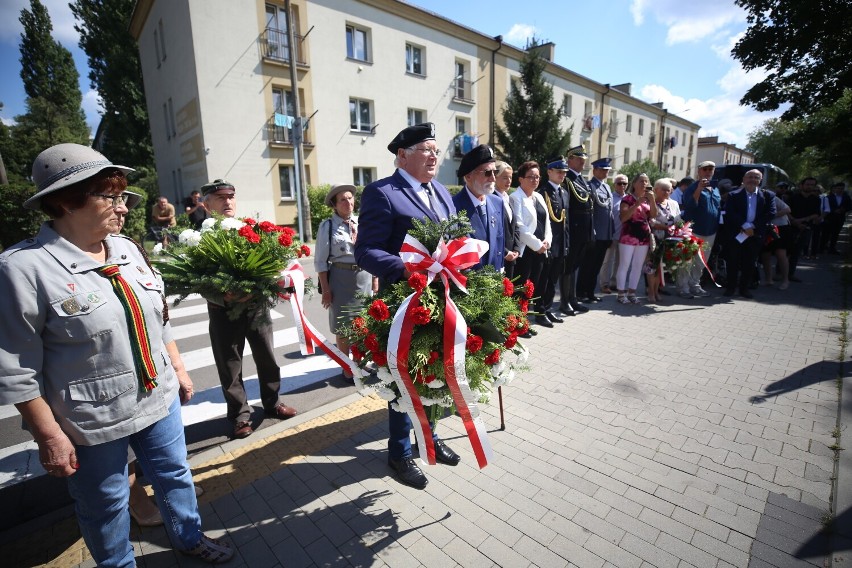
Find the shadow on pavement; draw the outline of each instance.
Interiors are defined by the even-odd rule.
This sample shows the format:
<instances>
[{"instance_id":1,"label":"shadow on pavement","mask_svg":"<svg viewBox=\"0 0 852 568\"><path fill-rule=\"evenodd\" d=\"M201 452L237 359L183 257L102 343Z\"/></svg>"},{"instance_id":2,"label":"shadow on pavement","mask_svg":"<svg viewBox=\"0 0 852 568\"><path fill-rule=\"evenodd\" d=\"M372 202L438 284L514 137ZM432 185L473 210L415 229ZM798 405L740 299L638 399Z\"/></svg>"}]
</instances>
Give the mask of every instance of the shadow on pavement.
<instances>
[{"instance_id":1,"label":"shadow on pavement","mask_svg":"<svg viewBox=\"0 0 852 568\"><path fill-rule=\"evenodd\" d=\"M810 365L799 370L788 376L767 385L764 389L764 394L751 396L748 400L755 404L765 403L769 397L776 397L799 389L804 388L826 381L835 380L843 374L844 379L850 376L849 371L843 372L843 365L837 361L822 361Z\"/></svg>"}]
</instances>

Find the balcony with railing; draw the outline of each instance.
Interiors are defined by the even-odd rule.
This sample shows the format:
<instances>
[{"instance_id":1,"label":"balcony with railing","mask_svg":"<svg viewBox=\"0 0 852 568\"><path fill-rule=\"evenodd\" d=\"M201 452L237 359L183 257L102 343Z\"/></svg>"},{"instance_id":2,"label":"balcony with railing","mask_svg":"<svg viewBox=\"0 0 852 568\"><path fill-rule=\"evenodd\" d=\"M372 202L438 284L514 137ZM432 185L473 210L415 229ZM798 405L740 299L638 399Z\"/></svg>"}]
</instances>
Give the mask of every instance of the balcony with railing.
<instances>
[{"instance_id":1,"label":"balcony with railing","mask_svg":"<svg viewBox=\"0 0 852 568\"><path fill-rule=\"evenodd\" d=\"M266 28L260 38L261 49L263 58L278 62L289 63L291 56L291 50L289 44L289 39L287 31L274 28ZM295 59L298 66L307 66L302 47L303 36L296 34L294 35L295 41Z\"/></svg>"},{"instance_id":2,"label":"balcony with railing","mask_svg":"<svg viewBox=\"0 0 852 568\"><path fill-rule=\"evenodd\" d=\"M278 113L276 113L267 121L267 138L269 146L275 147L288 146L294 146L296 142L295 136L296 118ZM302 130L302 143L306 146L313 146L309 129Z\"/></svg>"}]
</instances>

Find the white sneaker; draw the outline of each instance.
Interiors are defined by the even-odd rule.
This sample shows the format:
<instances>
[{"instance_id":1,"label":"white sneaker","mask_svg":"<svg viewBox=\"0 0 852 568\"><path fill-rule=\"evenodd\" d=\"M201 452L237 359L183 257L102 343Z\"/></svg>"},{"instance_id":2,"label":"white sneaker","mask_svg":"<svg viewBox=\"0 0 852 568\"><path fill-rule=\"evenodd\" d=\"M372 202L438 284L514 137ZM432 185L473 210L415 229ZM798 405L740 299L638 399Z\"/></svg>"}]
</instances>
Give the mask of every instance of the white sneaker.
<instances>
[{"instance_id":1,"label":"white sneaker","mask_svg":"<svg viewBox=\"0 0 852 568\"><path fill-rule=\"evenodd\" d=\"M692 289L691 292L694 296L701 297L706 297L710 296L710 293L706 291L702 288L699 286L697 287Z\"/></svg>"}]
</instances>

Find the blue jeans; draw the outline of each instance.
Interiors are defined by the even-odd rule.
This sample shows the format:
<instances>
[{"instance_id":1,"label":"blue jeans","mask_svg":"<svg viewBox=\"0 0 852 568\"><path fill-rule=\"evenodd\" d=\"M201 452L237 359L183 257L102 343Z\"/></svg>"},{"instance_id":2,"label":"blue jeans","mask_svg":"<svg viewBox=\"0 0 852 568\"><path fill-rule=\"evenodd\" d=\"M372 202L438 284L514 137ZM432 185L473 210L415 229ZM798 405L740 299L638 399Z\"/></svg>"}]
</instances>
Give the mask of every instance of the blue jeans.
<instances>
[{"instance_id":1,"label":"blue jeans","mask_svg":"<svg viewBox=\"0 0 852 568\"><path fill-rule=\"evenodd\" d=\"M389 425L388 458L396 461L413 456L410 438L410 433L412 425L407 413L395 411L391 408L389 403ZM430 423L433 440L436 441L440 439L435 432L435 423ZM428 416L429 407L425 407Z\"/></svg>"},{"instance_id":2,"label":"blue jeans","mask_svg":"<svg viewBox=\"0 0 852 568\"><path fill-rule=\"evenodd\" d=\"M167 416L143 430L128 437L92 446L75 446L80 468L68 478L69 492L75 501L75 508L82 534L88 548L99 567L123 567L136 565L130 540L129 489L127 474L127 453L128 443L132 446L138 461L153 487L169 538L175 547L181 550L189 550L197 546L201 538L201 522L188 461L179 401L176 397Z\"/></svg>"}]
</instances>

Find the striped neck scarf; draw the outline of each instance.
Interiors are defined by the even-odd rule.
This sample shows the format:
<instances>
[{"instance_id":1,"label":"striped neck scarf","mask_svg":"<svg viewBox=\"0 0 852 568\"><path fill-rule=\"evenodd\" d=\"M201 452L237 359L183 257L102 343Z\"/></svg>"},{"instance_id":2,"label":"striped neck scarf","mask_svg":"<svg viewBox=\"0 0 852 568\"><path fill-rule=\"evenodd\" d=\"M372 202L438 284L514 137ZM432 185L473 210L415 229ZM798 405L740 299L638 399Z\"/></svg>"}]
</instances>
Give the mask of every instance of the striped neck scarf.
<instances>
[{"instance_id":1,"label":"striped neck scarf","mask_svg":"<svg viewBox=\"0 0 852 568\"><path fill-rule=\"evenodd\" d=\"M123 306L131 336L131 346L137 375L144 390L149 393L157 384L157 371L153 359L143 310L138 298L130 285L122 276L118 265L112 264L98 268L97 272L102 276L109 279L119 300Z\"/></svg>"}]
</instances>

